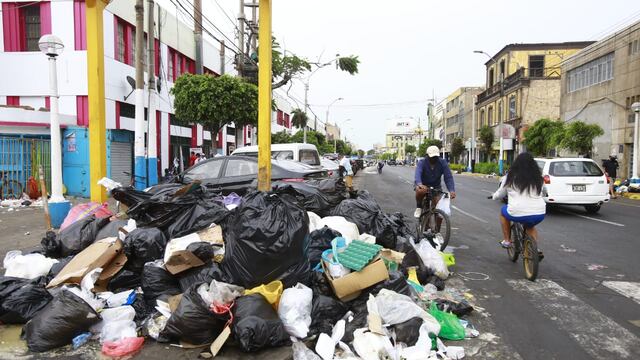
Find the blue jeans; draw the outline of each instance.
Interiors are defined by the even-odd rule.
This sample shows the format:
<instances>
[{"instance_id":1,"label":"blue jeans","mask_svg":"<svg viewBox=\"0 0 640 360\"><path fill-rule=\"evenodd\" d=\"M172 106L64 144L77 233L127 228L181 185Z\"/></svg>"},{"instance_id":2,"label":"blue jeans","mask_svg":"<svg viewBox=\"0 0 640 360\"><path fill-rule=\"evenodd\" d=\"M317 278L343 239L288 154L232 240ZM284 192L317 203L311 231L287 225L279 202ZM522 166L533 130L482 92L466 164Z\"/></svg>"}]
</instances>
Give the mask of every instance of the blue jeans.
<instances>
[{"instance_id":1,"label":"blue jeans","mask_svg":"<svg viewBox=\"0 0 640 360\"><path fill-rule=\"evenodd\" d=\"M504 205L501 210L501 214L508 220L512 222L516 222L522 224L524 228L531 228L540 223L544 220L545 215L543 214L536 215L520 216L518 217L510 215L507 210L508 205Z\"/></svg>"}]
</instances>

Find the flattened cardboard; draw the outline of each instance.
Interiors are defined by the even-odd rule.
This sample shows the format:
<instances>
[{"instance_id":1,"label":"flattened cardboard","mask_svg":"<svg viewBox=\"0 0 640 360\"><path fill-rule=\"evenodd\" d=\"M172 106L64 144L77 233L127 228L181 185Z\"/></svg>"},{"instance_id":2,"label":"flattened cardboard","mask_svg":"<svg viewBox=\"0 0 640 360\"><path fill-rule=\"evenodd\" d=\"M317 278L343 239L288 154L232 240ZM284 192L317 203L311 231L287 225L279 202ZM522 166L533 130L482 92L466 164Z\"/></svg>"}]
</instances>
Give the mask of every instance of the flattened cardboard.
<instances>
[{"instance_id":1,"label":"flattened cardboard","mask_svg":"<svg viewBox=\"0 0 640 360\"><path fill-rule=\"evenodd\" d=\"M215 245L224 245L222 229L220 225L216 225L216 226L205 229L198 232L197 233L199 237L201 242L207 242L211 243Z\"/></svg>"},{"instance_id":2,"label":"flattened cardboard","mask_svg":"<svg viewBox=\"0 0 640 360\"><path fill-rule=\"evenodd\" d=\"M401 264L405 256L405 254L403 253L388 249L382 249L380 252L380 256L384 259L394 262L398 264Z\"/></svg>"},{"instance_id":3,"label":"flattened cardboard","mask_svg":"<svg viewBox=\"0 0 640 360\"><path fill-rule=\"evenodd\" d=\"M118 239L114 237L102 239L97 241L73 257L73 258L47 286L48 289L66 283L72 283L79 284L83 277L92 270L98 268L106 268L122 251L123 243Z\"/></svg>"},{"instance_id":4,"label":"flattened cardboard","mask_svg":"<svg viewBox=\"0 0 640 360\"><path fill-rule=\"evenodd\" d=\"M389 275L383 260L381 257L377 257L368 265L358 272L352 272L340 278L335 279L329 274L323 261L321 261L326 276L336 296L342 301L346 301L351 300L356 297L360 291L366 288L388 279Z\"/></svg>"},{"instance_id":5,"label":"flattened cardboard","mask_svg":"<svg viewBox=\"0 0 640 360\"><path fill-rule=\"evenodd\" d=\"M205 264L197 257L191 252L186 250L181 250L173 252L169 260L165 264L165 268L172 274L174 275L194 267L201 266Z\"/></svg>"},{"instance_id":6,"label":"flattened cardboard","mask_svg":"<svg viewBox=\"0 0 640 360\"><path fill-rule=\"evenodd\" d=\"M121 252L104 268L96 282L93 291L96 292L100 292L107 291L107 286L110 279L121 270L127 261L128 260L124 252Z\"/></svg>"}]
</instances>

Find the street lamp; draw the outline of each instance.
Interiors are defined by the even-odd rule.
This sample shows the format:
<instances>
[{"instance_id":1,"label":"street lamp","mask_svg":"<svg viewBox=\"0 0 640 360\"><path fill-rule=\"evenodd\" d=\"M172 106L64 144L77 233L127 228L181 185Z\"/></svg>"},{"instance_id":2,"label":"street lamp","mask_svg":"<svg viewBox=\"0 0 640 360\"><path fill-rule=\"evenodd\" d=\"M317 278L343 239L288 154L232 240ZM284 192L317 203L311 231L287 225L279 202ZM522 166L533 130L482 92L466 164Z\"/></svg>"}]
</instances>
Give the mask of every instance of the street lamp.
<instances>
[{"instance_id":1,"label":"street lamp","mask_svg":"<svg viewBox=\"0 0 640 360\"><path fill-rule=\"evenodd\" d=\"M499 122L499 174L503 176L503 151L504 153L503 146L503 123L502 114L498 113L500 117ZM483 54L487 56L493 63L494 65L498 64L494 57L485 52L481 50L474 50L473 53ZM504 79L500 78L500 95L501 101L504 94ZM503 103L504 105L504 100Z\"/></svg>"},{"instance_id":2,"label":"street lamp","mask_svg":"<svg viewBox=\"0 0 640 360\"><path fill-rule=\"evenodd\" d=\"M51 218L51 225L54 227L60 227L70 208L70 203L63 198L62 186L61 138L58 109L58 96L57 79L56 58L63 52L64 46L60 38L52 34L48 34L41 37L38 42L40 51L48 57L49 63L49 85L50 107L51 167L51 197L49 203L49 207Z\"/></svg>"},{"instance_id":3,"label":"street lamp","mask_svg":"<svg viewBox=\"0 0 640 360\"><path fill-rule=\"evenodd\" d=\"M638 168L640 152L640 128L639 124L640 110L640 102L636 102L631 105L631 110L635 113L634 132L634 142L633 155L632 174L631 183L640 183L640 178L638 175Z\"/></svg>"},{"instance_id":4,"label":"street lamp","mask_svg":"<svg viewBox=\"0 0 640 360\"><path fill-rule=\"evenodd\" d=\"M344 100L344 98L340 97L331 102L327 107L326 114L325 122L328 124L329 122L329 112L331 107L335 102Z\"/></svg>"}]
</instances>

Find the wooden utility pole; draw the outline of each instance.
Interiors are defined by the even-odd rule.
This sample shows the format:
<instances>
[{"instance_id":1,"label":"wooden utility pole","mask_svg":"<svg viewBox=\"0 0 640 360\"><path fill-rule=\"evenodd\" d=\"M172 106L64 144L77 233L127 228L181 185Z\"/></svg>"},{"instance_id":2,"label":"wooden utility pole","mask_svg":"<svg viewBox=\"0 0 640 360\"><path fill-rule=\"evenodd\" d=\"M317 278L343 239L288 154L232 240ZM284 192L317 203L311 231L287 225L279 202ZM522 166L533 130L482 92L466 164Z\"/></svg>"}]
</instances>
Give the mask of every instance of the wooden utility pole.
<instances>
[{"instance_id":1,"label":"wooden utility pole","mask_svg":"<svg viewBox=\"0 0 640 360\"><path fill-rule=\"evenodd\" d=\"M244 55L245 41L244 35L245 31L245 21L246 19L244 11L245 7L245 0L240 0L240 5L238 17L238 28L239 32L238 37L238 48L241 50L236 61L236 69L241 78L243 76L245 53Z\"/></svg>"},{"instance_id":2,"label":"wooden utility pole","mask_svg":"<svg viewBox=\"0 0 640 360\"><path fill-rule=\"evenodd\" d=\"M134 142L135 168L134 181L136 189L141 190L147 187L147 173L145 143L144 139L145 135L144 122L144 52L145 48L144 39L144 0L136 0L135 8L136 18L135 57L136 84L135 95L135 121Z\"/></svg>"},{"instance_id":3,"label":"wooden utility pole","mask_svg":"<svg viewBox=\"0 0 640 360\"><path fill-rule=\"evenodd\" d=\"M225 42L224 40L220 40L220 53L219 51L220 59L220 75L224 75L225 71L225 64L226 60L225 55Z\"/></svg>"},{"instance_id":4,"label":"wooden utility pole","mask_svg":"<svg viewBox=\"0 0 640 360\"><path fill-rule=\"evenodd\" d=\"M194 0L194 28L195 44L196 48L195 50L196 74L203 74L203 40L202 31L203 27L202 22L203 17L202 14L202 0Z\"/></svg>"}]
</instances>

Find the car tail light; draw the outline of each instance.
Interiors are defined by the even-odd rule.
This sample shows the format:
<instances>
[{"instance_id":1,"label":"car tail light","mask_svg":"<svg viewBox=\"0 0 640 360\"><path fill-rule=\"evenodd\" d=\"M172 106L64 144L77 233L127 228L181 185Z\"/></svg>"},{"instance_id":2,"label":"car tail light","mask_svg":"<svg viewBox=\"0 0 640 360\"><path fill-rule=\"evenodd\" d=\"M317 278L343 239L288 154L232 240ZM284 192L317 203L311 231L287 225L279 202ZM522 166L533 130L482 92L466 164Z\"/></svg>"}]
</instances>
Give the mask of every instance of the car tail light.
<instances>
[{"instance_id":1,"label":"car tail light","mask_svg":"<svg viewBox=\"0 0 640 360\"><path fill-rule=\"evenodd\" d=\"M284 178L286 179L282 179L282 181L289 182L302 182L305 180L302 178Z\"/></svg>"},{"instance_id":2,"label":"car tail light","mask_svg":"<svg viewBox=\"0 0 640 360\"><path fill-rule=\"evenodd\" d=\"M333 171L329 171L328 174L329 176L333 176Z\"/></svg>"},{"instance_id":3,"label":"car tail light","mask_svg":"<svg viewBox=\"0 0 640 360\"><path fill-rule=\"evenodd\" d=\"M550 184L550 177L549 175L545 175L543 176L544 184Z\"/></svg>"}]
</instances>

